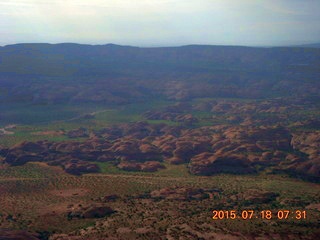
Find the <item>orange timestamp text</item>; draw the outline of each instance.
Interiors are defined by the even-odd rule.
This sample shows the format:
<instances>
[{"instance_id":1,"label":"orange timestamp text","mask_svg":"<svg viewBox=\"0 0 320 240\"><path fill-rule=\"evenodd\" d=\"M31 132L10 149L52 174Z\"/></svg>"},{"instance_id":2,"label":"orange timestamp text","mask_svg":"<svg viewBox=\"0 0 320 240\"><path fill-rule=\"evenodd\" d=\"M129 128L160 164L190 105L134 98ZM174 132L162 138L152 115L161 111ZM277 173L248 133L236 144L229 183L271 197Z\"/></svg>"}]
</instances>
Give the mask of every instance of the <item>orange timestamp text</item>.
<instances>
[{"instance_id":1,"label":"orange timestamp text","mask_svg":"<svg viewBox=\"0 0 320 240\"><path fill-rule=\"evenodd\" d=\"M240 211L232 210L213 210L212 212L213 214L212 219L215 220L229 219L233 220L238 219L248 220L253 219L267 219L265 220L277 219L281 220L286 219L291 219L302 220L307 218L307 212L304 210L276 210L278 211L264 210L257 211L253 210L244 210Z\"/></svg>"}]
</instances>

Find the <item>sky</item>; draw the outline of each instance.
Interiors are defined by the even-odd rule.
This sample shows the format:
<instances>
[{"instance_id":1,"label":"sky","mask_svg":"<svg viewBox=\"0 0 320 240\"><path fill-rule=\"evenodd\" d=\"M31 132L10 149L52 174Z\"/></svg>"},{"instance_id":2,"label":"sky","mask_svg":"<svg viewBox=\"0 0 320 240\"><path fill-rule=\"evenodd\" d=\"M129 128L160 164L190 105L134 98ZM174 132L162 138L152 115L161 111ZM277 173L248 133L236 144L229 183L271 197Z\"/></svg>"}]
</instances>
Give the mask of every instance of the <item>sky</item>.
<instances>
[{"instance_id":1,"label":"sky","mask_svg":"<svg viewBox=\"0 0 320 240\"><path fill-rule=\"evenodd\" d=\"M144 47L157 46L175 46L191 44L228 45L263 46L279 46L320 42L320 0L0 0L0 45L31 42L35 43L42 42L53 43L70 42L92 44L104 44L111 43L123 45L131 45Z\"/></svg>"}]
</instances>

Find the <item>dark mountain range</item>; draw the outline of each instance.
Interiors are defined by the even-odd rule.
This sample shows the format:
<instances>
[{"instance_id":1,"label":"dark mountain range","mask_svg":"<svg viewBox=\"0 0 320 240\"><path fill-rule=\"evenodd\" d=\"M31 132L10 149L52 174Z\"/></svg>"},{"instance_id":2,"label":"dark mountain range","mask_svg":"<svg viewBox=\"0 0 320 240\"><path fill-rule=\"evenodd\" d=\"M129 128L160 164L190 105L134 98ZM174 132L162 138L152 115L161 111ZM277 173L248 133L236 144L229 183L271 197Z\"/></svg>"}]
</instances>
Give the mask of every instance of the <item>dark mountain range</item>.
<instances>
[{"instance_id":1,"label":"dark mountain range","mask_svg":"<svg viewBox=\"0 0 320 240\"><path fill-rule=\"evenodd\" d=\"M229 46L210 46L192 45L179 47L143 48L110 44L104 45L84 45L69 43L60 44L24 44L10 45L0 48L0 91L1 101L62 102L73 102L84 101L122 103L158 96L163 96L170 99L188 99L196 97L235 97L258 98L293 95L319 95L320 59L320 49L284 47L272 48L260 48Z\"/></svg>"},{"instance_id":2,"label":"dark mountain range","mask_svg":"<svg viewBox=\"0 0 320 240\"><path fill-rule=\"evenodd\" d=\"M306 44L294 46L297 47L301 47L316 48L320 48L320 43L315 43L311 44Z\"/></svg>"}]
</instances>

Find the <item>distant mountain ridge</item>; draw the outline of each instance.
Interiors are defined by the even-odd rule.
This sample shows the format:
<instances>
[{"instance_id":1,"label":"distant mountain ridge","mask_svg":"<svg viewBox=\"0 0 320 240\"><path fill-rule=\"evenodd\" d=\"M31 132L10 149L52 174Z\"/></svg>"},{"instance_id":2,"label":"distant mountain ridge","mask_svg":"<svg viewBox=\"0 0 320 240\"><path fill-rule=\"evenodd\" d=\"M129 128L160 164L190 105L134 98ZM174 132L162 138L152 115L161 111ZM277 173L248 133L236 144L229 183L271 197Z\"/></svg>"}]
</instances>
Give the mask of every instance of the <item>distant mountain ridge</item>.
<instances>
[{"instance_id":1,"label":"distant mountain ridge","mask_svg":"<svg viewBox=\"0 0 320 240\"><path fill-rule=\"evenodd\" d=\"M300 47L315 48L320 48L320 43L312 43L314 44L309 44L297 45L294 47Z\"/></svg>"},{"instance_id":2,"label":"distant mountain ridge","mask_svg":"<svg viewBox=\"0 0 320 240\"><path fill-rule=\"evenodd\" d=\"M160 47L144 48L111 44L101 45L87 45L71 43L51 44L42 43L36 44L24 44L8 45L0 48L0 74L1 92L7 94L0 94L0 101L62 102L79 101L108 102L124 103L159 96L167 98L180 100L201 97L227 97L262 98L274 96L307 95L319 95L320 61L320 49L312 48L286 47L264 48L233 46L190 45L178 47Z\"/></svg>"}]
</instances>

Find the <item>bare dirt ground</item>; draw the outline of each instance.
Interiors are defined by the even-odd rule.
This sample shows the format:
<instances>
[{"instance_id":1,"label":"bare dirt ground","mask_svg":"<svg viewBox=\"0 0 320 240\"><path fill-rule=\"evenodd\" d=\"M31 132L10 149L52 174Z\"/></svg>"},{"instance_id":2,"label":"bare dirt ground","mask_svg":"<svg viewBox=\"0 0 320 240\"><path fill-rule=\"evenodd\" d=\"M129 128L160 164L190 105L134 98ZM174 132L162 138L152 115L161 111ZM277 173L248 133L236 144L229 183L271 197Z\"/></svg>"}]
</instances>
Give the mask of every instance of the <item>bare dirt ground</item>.
<instances>
[{"instance_id":1,"label":"bare dirt ground","mask_svg":"<svg viewBox=\"0 0 320 240\"><path fill-rule=\"evenodd\" d=\"M89 191L88 189L82 188L73 188L71 189L54 190L53 190L48 193L52 194L56 196L65 197L79 196L83 196L86 195Z\"/></svg>"},{"instance_id":2,"label":"bare dirt ground","mask_svg":"<svg viewBox=\"0 0 320 240\"><path fill-rule=\"evenodd\" d=\"M38 215L57 215L65 213L67 208L69 204L67 203L58 203L60 204L51 205L44 207L40 207L37 212L40 214Z\"/></svg>"},{"instance_id":3,"label":"bare dirt ground","mask_svg":"<svg viewBox=\"0 0 320 240\"><path fill-rule=\"evenodd\" d=\"M0 195L4 194L7 190L6 187L2 186L0 186Z\"/></svg>"},{"instance_id":4,"label":"bare dirt ground","mask_svg":"<svg viewBox=\"0 0 320 240\"><path fill-rule=\"evenodd\" d=\"M320 211L320 203L314 203L312 204L311 204L307 206L306 205L306 209L318 209L316 210Z\"/></svg>"}]
</instances>

